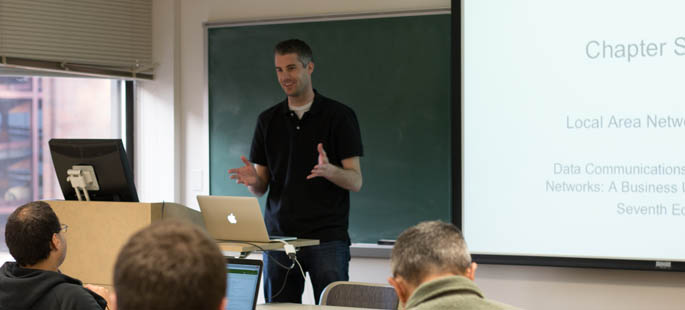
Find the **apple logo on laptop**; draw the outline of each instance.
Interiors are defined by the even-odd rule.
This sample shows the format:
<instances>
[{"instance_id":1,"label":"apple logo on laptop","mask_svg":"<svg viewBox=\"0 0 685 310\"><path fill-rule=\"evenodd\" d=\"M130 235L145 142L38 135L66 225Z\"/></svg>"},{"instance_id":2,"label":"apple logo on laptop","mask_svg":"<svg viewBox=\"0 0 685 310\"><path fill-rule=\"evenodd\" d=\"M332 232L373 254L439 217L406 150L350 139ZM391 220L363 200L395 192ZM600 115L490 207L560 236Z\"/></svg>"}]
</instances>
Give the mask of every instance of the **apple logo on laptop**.
<instances>
[{"instance_id":1,"label":"apple logo on laptop","mask_svg":"<svg viewBox=\"0 0 685 310\"><path fill-rule=\"evenodd\" d=\"M227 216L227 220L232 224L236 224L237 222L237 220L233 213L232 213Z\"/></svg>"}]
</instances>

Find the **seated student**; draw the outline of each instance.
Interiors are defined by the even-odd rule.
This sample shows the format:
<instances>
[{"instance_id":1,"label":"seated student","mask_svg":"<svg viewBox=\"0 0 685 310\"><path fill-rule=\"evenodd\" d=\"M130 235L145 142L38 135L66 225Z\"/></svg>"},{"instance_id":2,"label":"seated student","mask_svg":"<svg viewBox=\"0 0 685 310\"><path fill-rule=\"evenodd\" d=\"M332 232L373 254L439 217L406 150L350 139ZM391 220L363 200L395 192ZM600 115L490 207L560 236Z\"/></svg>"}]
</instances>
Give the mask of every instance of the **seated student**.
<instances>
[{"instance_id":1,"label":"seated student","mask_svg":"<svg viewBox=\"0 0 685 310\"><path fill-rule=\"evenodd\" d=\"M64 235L67 225L61 225L55 213L47 203L40 201L36 201L23 205L12 212L7 221L5 228L5 240L10 252L17 262L6 262L0 269L0 308L10 310L38 309L43 310L58 309L62 310L105 309L110 293L102 287L92 286L83 287L82 282L61 273L58 269L65 259L67 252L67 243ZM93 292L97 291L100 295Z\"/></svg>"},{"instance_id":2,"label":"seated student","mask_svg":"<svg viewBox=\"0 0 685 310\"><path fill-rule=\"evenodd\" d=\"M391 265L393 276L387 280L394 287L401 302L406 309L515 309L510 306L485 299L482 293L473 281L477 265L471 261L471 257L461 233L454 225L438 221L431 221L421 223L406 230L398 237L391 254Z\"/></svg>"},{"instance_id":3,"label":"seated student","mask_svg":"<svg viewBox=\"0 0 685 310\"><path fill-rule=\"evenodd\" d=\"M226 262L214 240L210 239L205 233L191 224L175 220L164 220L153 224L134 234L122 248L115 263L114 274L115 304L119 310L176 310L217 310L225 308L227 301L225 297L227 284L226 279Z\"/></svg>"}]
</instances>

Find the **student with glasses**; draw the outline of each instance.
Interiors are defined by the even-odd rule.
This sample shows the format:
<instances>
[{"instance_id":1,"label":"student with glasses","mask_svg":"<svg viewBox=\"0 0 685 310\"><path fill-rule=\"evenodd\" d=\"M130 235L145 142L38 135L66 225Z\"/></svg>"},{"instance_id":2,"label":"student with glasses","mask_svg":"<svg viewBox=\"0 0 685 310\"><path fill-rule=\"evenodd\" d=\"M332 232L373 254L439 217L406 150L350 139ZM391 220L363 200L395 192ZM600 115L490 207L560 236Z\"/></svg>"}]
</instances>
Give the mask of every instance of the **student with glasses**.
<instances>
[{"instance_id":1,"label":"student with glasses","mask_svg":"<svg viewBox=\"0 0 685 310\"><path fill-rule=\"evenodd\" d=\"M9 216L5 229L5 240L10 252L17 262L6 262L0 269L0 308L5 309L38 309L52 310L91 309L95 310L106 309L110 295L108 291L101 287L89 285L84 287L81 281L68 276L61 273L58 268L63 263L67 253L67 241L65 237L68 228L67 224L61 224L55 213L47 203L40 201L36 201L24 205L18 208Z\"/></svg>"}]
</instances>

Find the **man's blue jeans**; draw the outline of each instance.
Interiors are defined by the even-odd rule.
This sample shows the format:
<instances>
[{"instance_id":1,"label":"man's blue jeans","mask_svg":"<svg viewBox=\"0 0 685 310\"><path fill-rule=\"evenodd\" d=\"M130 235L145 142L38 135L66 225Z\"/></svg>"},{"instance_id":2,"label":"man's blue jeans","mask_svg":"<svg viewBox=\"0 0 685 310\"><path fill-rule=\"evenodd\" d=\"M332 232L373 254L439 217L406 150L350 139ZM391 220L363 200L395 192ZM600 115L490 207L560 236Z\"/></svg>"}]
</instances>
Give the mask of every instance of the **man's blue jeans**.
<instances>
[{"instance_id":1,"label":"man's blue jeans","mask_svg":"<svg viewBox=\"0 0 685 310\"><path fill-rule=\"evenodd\" d=\"M319 305L319 298L324 288L330 283L336 281L349 281L349 270L350 250L347 241L324 242L317 246L301 247L297 253L297 258L305 273L309 273L314 291L315 302ZM283 268L273 261L275 259L284 266L289 267L292 263L284 251L269 251L263 255L264 267L264 294L266 302L284 302L301 303L304 286L304 280L298 266L289 271ZM284 288L278 295L274 296L282 287Z\"/></svg>"}]
</instances>

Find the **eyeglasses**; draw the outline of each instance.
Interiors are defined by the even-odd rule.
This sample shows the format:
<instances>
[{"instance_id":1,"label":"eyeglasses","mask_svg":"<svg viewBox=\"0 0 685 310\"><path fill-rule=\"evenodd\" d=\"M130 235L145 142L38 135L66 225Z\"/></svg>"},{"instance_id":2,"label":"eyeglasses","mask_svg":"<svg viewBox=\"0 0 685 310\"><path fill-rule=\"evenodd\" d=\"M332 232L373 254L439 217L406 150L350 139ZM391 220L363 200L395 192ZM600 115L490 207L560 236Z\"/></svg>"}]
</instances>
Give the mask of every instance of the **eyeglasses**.
<instances>
[{"instance_id":1,"label":"eyeglasses","mask_svg":"<svg viewBox=\"0 0 685 310\"><path fill-rule=\"evenodd\" d=\"M68 225L64 224L61 224L61 227L60 232L64 232L66 233L68 229Z\"/></svg>"}]
</instances>

